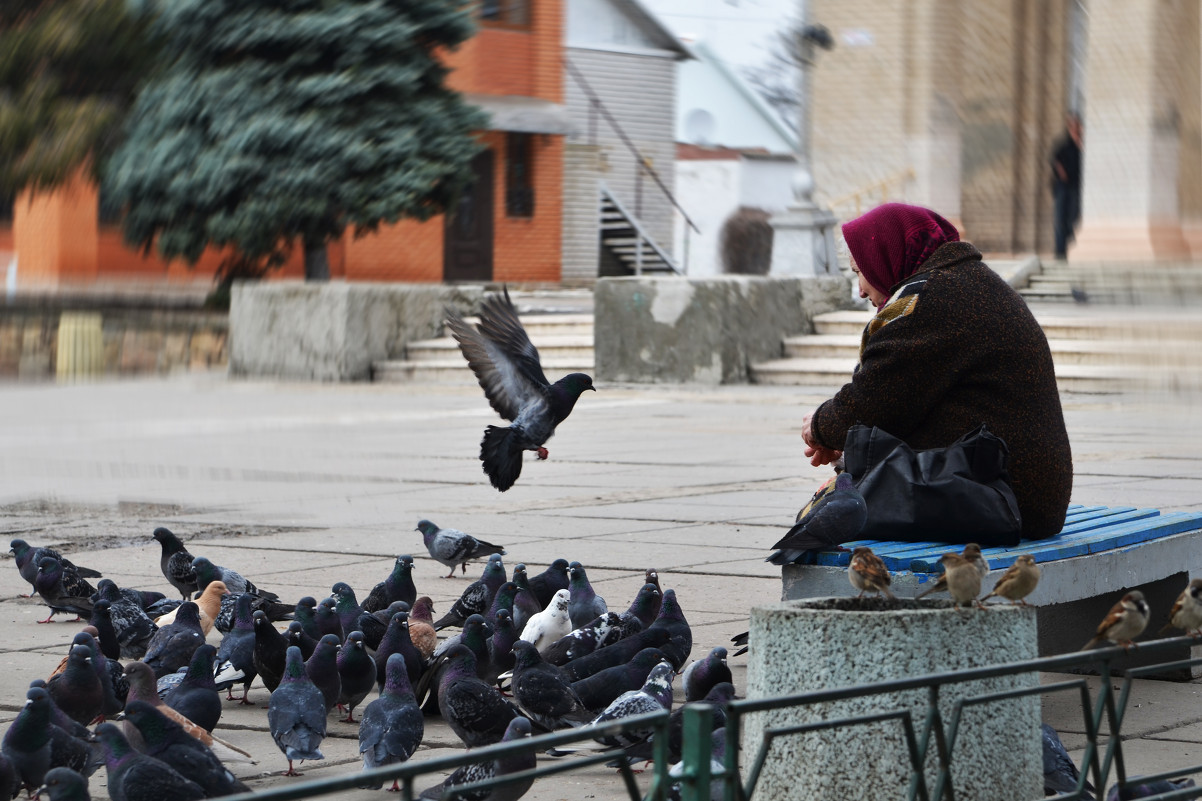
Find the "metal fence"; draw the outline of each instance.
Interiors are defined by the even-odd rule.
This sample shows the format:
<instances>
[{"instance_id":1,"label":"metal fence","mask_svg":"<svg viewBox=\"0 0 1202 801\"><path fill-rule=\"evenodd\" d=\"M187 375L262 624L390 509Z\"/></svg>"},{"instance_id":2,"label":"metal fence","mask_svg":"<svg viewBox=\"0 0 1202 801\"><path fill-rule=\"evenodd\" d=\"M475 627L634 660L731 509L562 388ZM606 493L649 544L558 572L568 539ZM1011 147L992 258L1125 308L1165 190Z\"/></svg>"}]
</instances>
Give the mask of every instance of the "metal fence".
<instances>
[{"instance_id":1,"label":"metal fence","mask_svg":"<svg viewBox=\"0 0 1202 801\"><path fill-rule=\"evenodd\" d=\"M664 801L672 790L684 801L706 801L717 797L729 801L749 801L777 740L794 735L846 727L895 722L904 734L910 761L909 799L954 801L956 794L951 775L961 718L966 709L1028 695L1064 692L1078 695L1087 741L1076 791L1055 796L1054 801L1083 798L1087 779L1092 781L1099 798L1105 798L1112 771L1120 792L1129 785L1122 749L1122 726L1135 679L1202 666L1202 658L1182 659L1115 672L1128 653L1117 646L1096 650L781 697L736 701L726 706L726 747L724 770L711 773L711 722L714 709L705 704L692 704L683 711L681 776L675 781L668 776L668 712L645 715L600 727L584 727L466 751L443 757L269 788L228 798L233 801L285 801L319 796L362 787L365 783L400 781L403 800L415 799L415 782L463 766L517 753L536 752L640 729L654 729L654 768L646 795L640 789L622 748L612 748L544 763L534 769L456 788L464 794L494 786L575 771L616 760L623 785L631 800ZM766 729L749 766L738 748L743 718L752 713L926 688L927 709L920 723L908 708ZM940 687L1016 674L1070 671L1076 669L1095 669L1101 680L1095 694L1084 677L1008 691L959 697L945 709L940 700ZM1155 657L1202 644L1202 637L1183 636L1138 644L1140 655ZM1141 798L1164 801L1202 797L1202 786L1172 790ZM1202 772L1201 763L1138 778L1141 784ZM928 786L925 765L933 752L938 776L933 786Z\"/></svg>"}]
</instances>

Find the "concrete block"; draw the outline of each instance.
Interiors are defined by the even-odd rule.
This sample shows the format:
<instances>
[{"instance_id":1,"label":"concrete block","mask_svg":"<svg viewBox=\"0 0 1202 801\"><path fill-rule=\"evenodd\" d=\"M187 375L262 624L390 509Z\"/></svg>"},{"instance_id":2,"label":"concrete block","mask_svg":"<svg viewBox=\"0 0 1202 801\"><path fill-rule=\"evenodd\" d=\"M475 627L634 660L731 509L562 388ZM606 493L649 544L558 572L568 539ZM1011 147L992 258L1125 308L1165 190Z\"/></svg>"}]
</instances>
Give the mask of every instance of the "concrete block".
<instances>
[{"instance_id":1,"label":"concrete block","mask_svg":"<svg viewBox=\"0 0 1202 801\"><path fill-rule=\"evenodd\" d=\"M407 343L439 336L447 306L469 315L477 309L483 293L481 287L330 282L326 283L273 282L236 284L231 293L229 354L231 375L334 381L369 380L373 361L403 357Z\"/></svg>"},{"instance_id":2,"label":"concrete block","mask_svg":"<svg viewBox=\"0 0 1202 801\"><path fill-rule=\"evenodd\" d=\"M876 599L828 598L753 607L751 614L747 699L760 699L878 682L1033 658L1037 650L1035 610L1018 607L958 611L948 602L883 602ZM898 797L910 783L911 764L901 722L894 720L776 738L755 789L757 797L805 800ZM957 799L1037 798L1042 794L1039 696L1033 695L964 709L955 743L952 776ZM743 733L744 765L753 765L765 729L908 709L919 738L927 710L927 689L863 697L828 703L776 709L748 716ZM946 684L938 694L945 727L957 699L1039 685L1037 674L1031 673L974 682ZM928 792L932 793L939 769L932 737L925 772Z\"/></svg>"},{"instance_id":3,"label":"concrete block","mask_svg":"<svg viewBox=\"0 0 1202 801\"><path fill-rule=\"evenodd\" d=\"M727 276L705 279L646 277L602 278L595 288L595 354L597 379L616 382L729 384L748 382L751 364L781 356L783 337L812 332L812 316L846 306L849 295L847 279L841 276L803 279L741 276Z\"/></svg>"}]
</instances>

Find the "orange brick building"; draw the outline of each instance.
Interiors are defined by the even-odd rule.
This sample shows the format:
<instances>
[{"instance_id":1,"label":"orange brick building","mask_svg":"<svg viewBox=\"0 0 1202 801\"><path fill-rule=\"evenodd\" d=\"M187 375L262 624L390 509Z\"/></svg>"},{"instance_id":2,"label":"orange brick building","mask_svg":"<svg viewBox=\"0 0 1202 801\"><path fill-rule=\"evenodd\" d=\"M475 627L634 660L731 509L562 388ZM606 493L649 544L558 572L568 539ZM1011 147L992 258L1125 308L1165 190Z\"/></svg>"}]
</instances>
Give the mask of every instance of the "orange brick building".
<instances>
[{"instance_id":1,"label":"orange brick building","mask_svg":"<svg viewBox=\"0 0 1202 801\"><path fill-rule=\"evenodd\" d=\"M329 247L331 276L348 280L433 282L452 281L557 282L561 280L561 237L564 135L570 130L563 104L563 0L484 0L478 7L478 33L447 58L451 86L491 114L490 128L477 134L485 149L473 163L477 178L455 215L381 226L376 232L357 237L349 230ZM48 287L122 281L194 281L211 279L223 256L212 248L194 265L145 255L124 245L118 222L101 219L97 187L82 180L55 192L17 197L8 220L0 213L0 257L6 250L16 254L19 287ZM289 261L272 275L283 277L303 276L303 256L298 245ZM10 259L0 258L0 272Z\"/></svg>"}]
</instances>

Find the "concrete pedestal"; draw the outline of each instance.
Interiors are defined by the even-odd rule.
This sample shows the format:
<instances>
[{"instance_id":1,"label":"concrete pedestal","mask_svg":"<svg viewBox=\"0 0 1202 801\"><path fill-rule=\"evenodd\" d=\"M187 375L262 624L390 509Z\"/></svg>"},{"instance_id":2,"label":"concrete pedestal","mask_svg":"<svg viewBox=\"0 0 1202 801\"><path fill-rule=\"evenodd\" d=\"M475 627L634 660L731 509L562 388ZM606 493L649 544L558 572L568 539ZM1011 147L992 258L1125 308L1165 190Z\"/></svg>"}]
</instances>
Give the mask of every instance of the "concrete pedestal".
<instances>
[{"instance_id":1,"label":"concrete pedestal","mask_svg":"<svg viewBox=\"0 0 1202 801\"><path fill-rule=\"evenodd\" d=\"M837 220L831 212L813 205L796 205L771 218L770 223L774 229L773 248L770 270L770 275L776 277L806 277L838 274L834 234L834 230Z\"/></svg>"},{"instance_id":2,"label":"concrete pedestal","mask_svg":"<svg viewBox=\"0 0 1202 801\"><path fill-rule=\"evenodd\" d=\"M1038 653L1035 610L1010 606L985 610L954 610L948 601L900 601L888 604L874 599L839 598L789 602L752 608L747 697L753 699L843 687L1032 658ZM755 792L758 798L811 800L904 797L912 772L902 725L897 720L777 738L768 757ZM952 760L956 799L1038 798L1043 794L1039 697L1035 695L965 709ZM744 765L752 764L765 728L875 713L910 708L918 736L926 714L928 693L925 689L885 696L877 695L811 706L787 708L749 715L743 733ZM957 698L1035 686L1039 677L1032 673L946 686L940 692L940 708L947 722ZM927 758L927 790L933 793L938 769L933 739Z\"/></svg>"}]
</instances>

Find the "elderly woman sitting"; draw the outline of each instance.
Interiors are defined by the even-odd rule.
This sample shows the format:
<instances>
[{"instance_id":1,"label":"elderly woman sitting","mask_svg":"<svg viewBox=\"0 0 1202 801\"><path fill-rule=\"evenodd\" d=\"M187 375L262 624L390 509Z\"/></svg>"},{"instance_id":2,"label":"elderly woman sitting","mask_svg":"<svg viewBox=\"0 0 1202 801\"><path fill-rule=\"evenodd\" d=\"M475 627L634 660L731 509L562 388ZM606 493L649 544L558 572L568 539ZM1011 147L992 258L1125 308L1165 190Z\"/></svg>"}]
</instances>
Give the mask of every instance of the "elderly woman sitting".
<instances>
[{"instance_id":1,"label":"elderly woman sitting","mask_svg":"<svg viewBox=\"0 0 1202 801\"><path fill-rule=\"evenodd\" d=\"M850 427L858 423L887 431L917 451L946 447L983 424L1004 441L1009 453L1008 475L1021 516L1021 536L1030 540L1054 536L1062 529L1072 485L1072 460L1049 347L1043 331L1020 296L983 262L976 247L960 240L956 229L937 213L915 206L888 203L842 226L859 282L860 295L875 304L877 312L862 334L860 362L848 384L804 419L805 453L816 467L838 460ZM917 529L912 540L932 539ZM874 499L864 494L870 509Z\"/></svg>"}]
</instances>

